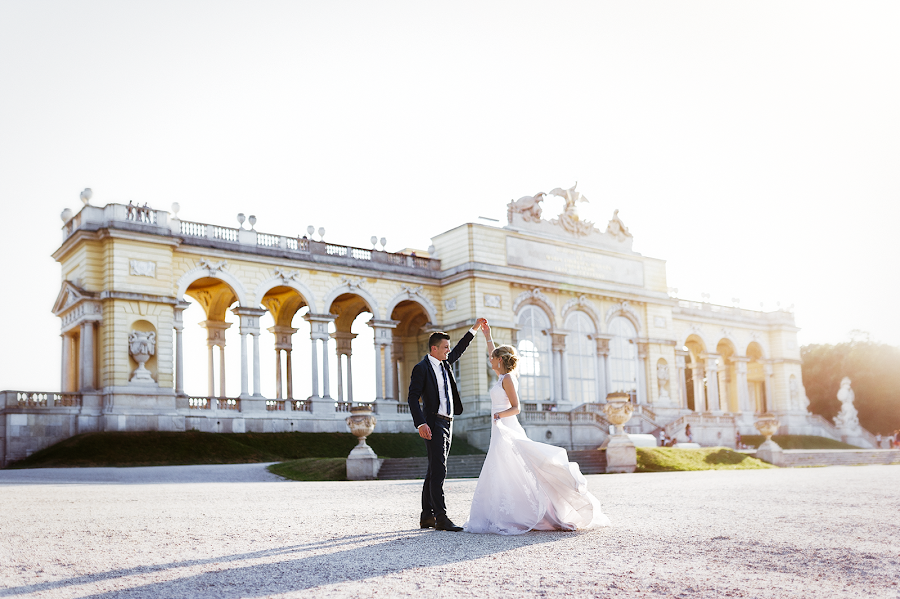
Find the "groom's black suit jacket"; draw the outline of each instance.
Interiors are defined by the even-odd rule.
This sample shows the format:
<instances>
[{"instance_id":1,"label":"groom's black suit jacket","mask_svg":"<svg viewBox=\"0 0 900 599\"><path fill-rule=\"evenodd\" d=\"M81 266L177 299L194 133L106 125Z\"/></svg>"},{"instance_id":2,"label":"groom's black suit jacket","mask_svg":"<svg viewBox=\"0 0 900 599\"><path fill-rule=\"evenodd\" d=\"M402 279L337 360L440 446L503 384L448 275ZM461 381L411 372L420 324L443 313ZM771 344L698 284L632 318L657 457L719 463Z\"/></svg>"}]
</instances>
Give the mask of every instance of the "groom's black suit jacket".
<instances>
[{"instance_id":1,"label":"groom's black suit jacket","mask_svg":"<svg viewBox=\"0 0 900 599\"><path fill-rule=\"evenodd\" d=\"M434 428L439 406L440 399L438 381L427 354L422 360L414 366L411 376L408 397L408 402L414 423L417 427L424 423L428 424L430 428ZM447 370L449 385L453 401L453 412L455 416L463 413L463 408L456 382L450 367L462 355L473 338L473 334L469 330L451 351L443 363ZM418 404L421 397L422 407Z\"/></svg>"}]
</instances>

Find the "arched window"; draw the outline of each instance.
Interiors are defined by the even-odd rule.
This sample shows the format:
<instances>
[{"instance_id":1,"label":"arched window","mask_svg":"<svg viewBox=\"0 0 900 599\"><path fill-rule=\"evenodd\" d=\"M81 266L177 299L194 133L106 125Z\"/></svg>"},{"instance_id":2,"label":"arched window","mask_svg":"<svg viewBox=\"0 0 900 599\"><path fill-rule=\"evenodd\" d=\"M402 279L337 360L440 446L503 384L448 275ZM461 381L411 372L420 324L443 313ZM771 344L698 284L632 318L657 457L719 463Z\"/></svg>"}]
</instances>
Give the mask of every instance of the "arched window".
<instances>
[{"instance_id":1,"label":"arched window","mask_svg":"<svg viewBox=\"0 0 900 599\"><path fill-rule=\"evenodd\" d=\"M610 342L610 354L609 358L610 372L610 384L612 392L626 392L632 395L632 402L636 402L637 386L637 346L631 341L637 337L634 325L625 317L616 317L610 322L609 331L613 336Z\"/></svg>"},{"instance_id":2,"label":"arched window","mask_svg":"<svg viewBox=\"0 0 900 599\"><path fill-rule=\"evenodd\" d=\"M569 399L576 404L597 402L596 359L596 342L593 337L596 332L592 321L584 312L574 311L566 319L565 326L569 332L566 338L566 352Z\"/></svg>"},{"instance_id":3,"label":"arched window","mask_svg":"<svg viewBox=\"0 0 900 599\"><path fill-rule=\"evenodd\" d=\"M532 305L526 305L519 313L517 317L517 323L520 328L518 336L517 349L520 361L518 365L519 375L519 395L522 402L547 402L551 400L551 363L550 340L549 335L545 333L550 327L550 322L546 314L539 307Z\"/></svg>"}]
</instances>

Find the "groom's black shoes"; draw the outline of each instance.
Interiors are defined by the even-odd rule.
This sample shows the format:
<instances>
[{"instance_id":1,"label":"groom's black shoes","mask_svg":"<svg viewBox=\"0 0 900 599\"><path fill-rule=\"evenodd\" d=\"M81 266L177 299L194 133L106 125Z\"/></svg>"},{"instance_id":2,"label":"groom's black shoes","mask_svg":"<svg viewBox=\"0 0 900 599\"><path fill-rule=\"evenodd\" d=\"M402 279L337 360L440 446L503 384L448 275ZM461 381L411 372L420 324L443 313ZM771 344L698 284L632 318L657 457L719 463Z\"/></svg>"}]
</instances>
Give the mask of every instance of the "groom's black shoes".
<instances>
[{"instance_id":1,"label":"groom's black shoes","mask_svg":"<svg viewBox=\"0 0 900 599\"><path fill-rule=\"evenodd\" d=\"M458 532L463 530L463 528L456 525L448 518L446 517L439 518L435 520L434 528L437 530L449 531Z\"/></svg>"},{"instance_id":2,"label":"groom's black shoes","mask_svg":"<svg viewBox=\"0 0 900 599\"><path fill-rule=\"evenodd\" d=\"M420 528L424 529L427 528L435 528L436 522L436 518L432 515L422 515L420 518Z\"/></svg>"}]
</instances>

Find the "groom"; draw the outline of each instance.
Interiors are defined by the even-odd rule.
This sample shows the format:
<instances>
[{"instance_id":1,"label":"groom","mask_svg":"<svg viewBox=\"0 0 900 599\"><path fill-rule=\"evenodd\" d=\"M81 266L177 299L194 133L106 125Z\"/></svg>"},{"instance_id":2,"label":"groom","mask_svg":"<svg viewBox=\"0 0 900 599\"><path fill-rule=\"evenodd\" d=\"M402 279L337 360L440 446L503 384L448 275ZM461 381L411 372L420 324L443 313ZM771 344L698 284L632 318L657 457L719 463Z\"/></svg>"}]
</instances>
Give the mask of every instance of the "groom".
<instances>
[{"instance_id":1,"label":"groom","mask_svg":"<svg viewBox=\"0 0 900 599\"><path fill-rule=\"evenodd\" d=\"M460 358L477 332L487 320L481 317L451 351L449 337L445 332L435 332L429 338L429 354L412 369L408 398L410 411L419 434L425 440L428 456L428 467L423 487L420 527L451 531L462 531L447 516L443 490L443 485L447 471L447 459L451 443L453 417L462 413L463 409L455 379L450 366ZM419 403L420 397L424 411Z\"/></svg>"}]
</instances>

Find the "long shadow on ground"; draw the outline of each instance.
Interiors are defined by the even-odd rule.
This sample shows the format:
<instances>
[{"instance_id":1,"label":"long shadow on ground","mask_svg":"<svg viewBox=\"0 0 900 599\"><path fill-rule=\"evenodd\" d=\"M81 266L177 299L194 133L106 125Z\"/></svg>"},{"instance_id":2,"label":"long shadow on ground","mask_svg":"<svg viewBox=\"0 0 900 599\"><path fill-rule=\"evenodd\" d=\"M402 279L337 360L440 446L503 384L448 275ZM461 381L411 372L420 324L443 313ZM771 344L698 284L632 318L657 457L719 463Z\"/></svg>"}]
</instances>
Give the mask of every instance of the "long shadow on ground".
<instances>
[{"instance_id":1,"label":"long shadow on ground","mask_svg":"<svg viewBox=\"0 0 900 599\"><path fill-rule=\"evenodd\" d=\"M221 568L215 571L192 574L169 581L153 583L89 595L83 598L138 597L210 597L225 598L252 597L310 589L325 585L356 581L417 568L438 566L478 559L484 556L528 546L562 540L586 533L574 532L534 532L512 537L493 535L474 535L413 529L394 533L353 535L325 541L246 553L115 570L50 582L0 589L0 597L10 597L161 572L173 569L216 564ZM273 557L284 556L277 562L228 568L224 563ZM367 545L334 551L334 549L361 543Z\"/></svg>"}]
</instances>

